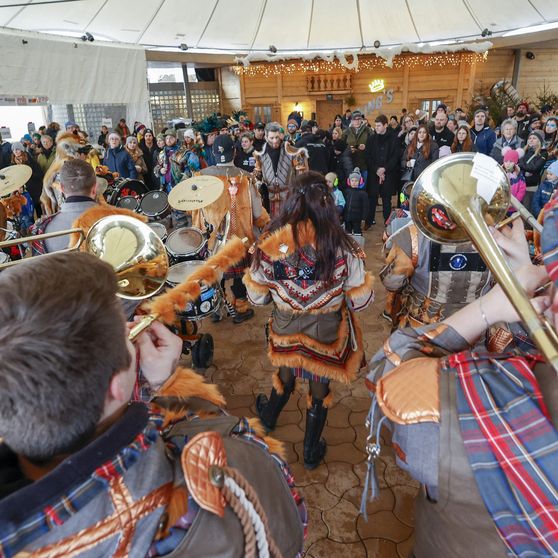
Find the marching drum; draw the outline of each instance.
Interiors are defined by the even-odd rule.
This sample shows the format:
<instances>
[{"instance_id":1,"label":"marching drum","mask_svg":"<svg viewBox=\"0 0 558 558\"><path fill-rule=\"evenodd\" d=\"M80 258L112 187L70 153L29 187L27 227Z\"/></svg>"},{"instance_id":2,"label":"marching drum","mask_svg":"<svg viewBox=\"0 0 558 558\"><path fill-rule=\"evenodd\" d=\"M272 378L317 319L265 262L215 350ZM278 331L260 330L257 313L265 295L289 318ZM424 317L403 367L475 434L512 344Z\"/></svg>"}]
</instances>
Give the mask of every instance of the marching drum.
<instances>
[{"instance_id":1,"label":"marching drum","mask_svg":"<svg viewBox=\"0 0 558 558\"><path fill-rule=\"evenodd\" d=\"M200 229L192 227L184 227L174 231L169 235L165 244L168 253L172 262L175 263L191 260L199 260L204 259L207 254L207 240Z\"/></svg>"},{"instance_id":2,"label":"marching drum","mask_svg":"<svg viewBox=\"0 0 558 558\"><path fill-rule=\"evenodd\" d=\"M154 190L155 191L150 191L143 195L140 204L140 212L146 216L151 220L159 220L169 216L171 209L168 200L168 196L164 191Z\"/></svg>"},{"instance_id":3,"label":"marching drum","mask_svg":"<svg viewBox=\"0 0 558 558\"><path fill-rule=\"evenodd\" d=\"M148 223L148 225L157 235L164 243L168 235L166 227L161 223L154 222L152 223Z\"/></svg>"},{"instance_id":4,"label":"marching drum","mask_svg":"<svg viewBox=\"0 0 558 558\"><path fill-rule=\"evenodd\" d=\"M177 314L179 317L189 321L196 321L201 320L218 311L223 301L220 288L218 284L214 284L210 286L202 284L200 297L194 301L188 302L183 310ZM185 281L200 265L204 265L203 261L184 261L171 266L166 281L169 287L173 287Z\"/></svg>"}]
</instances>

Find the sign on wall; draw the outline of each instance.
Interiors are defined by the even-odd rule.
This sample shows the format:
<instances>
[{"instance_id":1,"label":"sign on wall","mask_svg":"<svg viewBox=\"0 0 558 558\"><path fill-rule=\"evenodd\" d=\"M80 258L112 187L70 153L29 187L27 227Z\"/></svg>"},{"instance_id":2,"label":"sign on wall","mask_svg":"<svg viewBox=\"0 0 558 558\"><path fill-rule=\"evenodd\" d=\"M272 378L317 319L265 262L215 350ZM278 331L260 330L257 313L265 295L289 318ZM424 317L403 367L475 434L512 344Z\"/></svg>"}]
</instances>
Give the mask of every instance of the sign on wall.
<instances>
[{"instance_id":1,"label":"sign on wall","mask_svg":"<svg viewBox=\"0 0 558 558\"><path fill-rule=\"evenodd\" d=\"M394 89L392 88L385 90L385 81L382 79L374 79L368 84L369 90L373 93L379 92L379 94L372 97L370 101L358 109L365 114L367 114L376 110L381 110L384 104L390 104L393 102L394 94Z\"/></svg>"}]
</instances>

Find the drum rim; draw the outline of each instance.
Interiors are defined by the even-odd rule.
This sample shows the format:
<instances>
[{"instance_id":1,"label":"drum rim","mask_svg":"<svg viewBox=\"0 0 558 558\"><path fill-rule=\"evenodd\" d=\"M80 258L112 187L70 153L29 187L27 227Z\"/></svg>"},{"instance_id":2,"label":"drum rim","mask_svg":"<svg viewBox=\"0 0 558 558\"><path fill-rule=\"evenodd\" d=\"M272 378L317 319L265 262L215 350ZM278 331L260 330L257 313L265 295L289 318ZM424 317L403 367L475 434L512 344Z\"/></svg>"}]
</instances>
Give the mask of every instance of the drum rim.
<instances>
[{"instance_id":1,"label":"drum rim","mask_svg":"<svg viewBox=\"0 0 558 558\"><path fill-rule=\"evenodd\" d=\"M114 206L114 207L118 207L126 209L130 209L131 208L120 206L122 205L118 205L119 202L125 199L131 199L135 200L136 204L136 209L139 209L140 205L140 202L136 196L128 195L129 196L124 196L120 198L116 202Z\"/></svg>"},{"instance_id":2,"label":"drum rim","mask_svg":"<svg viewBox=\"0 0 558 558\"><path fill-rule=\"evenodd\" d=\"M153 229L154 227L159 228L164 231L164 235L163 236L157 235L164 241L168 236L168 232L166 226L160 222L150 222L146 224L157 234L156 230Z\"/></svg>"},{"instance_id":3,"label":"drum rim","mask_svg":"<svg viewBox=\"0 0 558 558\"><path fill-rule=\"evenodd\" d=\"M170 266L168 271L167 276L166 282L173 286L175 286L183 282L185 279L178 282L174 282L170 281L171 272L172 268L175 268L181 266L187 265L191 265L195 267L198 267L204 264L206 262L199 260L186 260L188 261L178 262ZM203 293L204 287L207 291L207 285L200 285L200 286Z\"/></svg>"},{"instance_id":4,"label":"drum rim","mask_svg":"<svg viewBox=\"0 0 558 558\"><path fill-rule=\"evenodd\" d=\"M182 227L173 231L168 235L167 240L165 244L167 250L170 255L174 257L184 257L193 255L199 253L203 247L207 244L207 240L204 236L202 231L196 227ZM191 230L197 232L200 236L202 241L193 251L185 253L184 252L180 253L174 251L168 244L172 237L174 235L185 229ZM178 263L183 263L182 261Z\"/></svg>"}]
</instances>

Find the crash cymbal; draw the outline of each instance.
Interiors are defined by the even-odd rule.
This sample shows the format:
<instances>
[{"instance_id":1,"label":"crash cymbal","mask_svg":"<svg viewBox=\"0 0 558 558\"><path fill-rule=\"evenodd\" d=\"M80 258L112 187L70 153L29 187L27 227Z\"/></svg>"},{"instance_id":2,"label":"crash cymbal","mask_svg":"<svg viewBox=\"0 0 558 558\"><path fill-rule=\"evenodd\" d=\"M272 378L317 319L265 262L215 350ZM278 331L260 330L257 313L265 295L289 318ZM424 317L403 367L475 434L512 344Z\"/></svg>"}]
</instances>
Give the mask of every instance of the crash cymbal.
<instances>
[{"instance_id":1,"label":"crash cymbal","mask_svg":"<svg viewBox=\"0 0 558 558\"><path fill-rule=\"evenodd\" d=\"M201 209L216 201L221 195L224 189L223 182L217 177L202 175L198 175L183 181L176 185L171 191L168 199L170 206L174 209L182 211L189 211Z\"/></svg>"},{"instance_id":2,"label":"crash cymbal","mask_svg":"<svg viewBox=\"0 0 558 558\"><path fill-rule=\"evenodd\" d=\"M8 196L26 184L32 175L32 171L31 167L21 164L23 165L15 165L6 167L0 170L0 197Z\"/></svg>"}]
</instances>

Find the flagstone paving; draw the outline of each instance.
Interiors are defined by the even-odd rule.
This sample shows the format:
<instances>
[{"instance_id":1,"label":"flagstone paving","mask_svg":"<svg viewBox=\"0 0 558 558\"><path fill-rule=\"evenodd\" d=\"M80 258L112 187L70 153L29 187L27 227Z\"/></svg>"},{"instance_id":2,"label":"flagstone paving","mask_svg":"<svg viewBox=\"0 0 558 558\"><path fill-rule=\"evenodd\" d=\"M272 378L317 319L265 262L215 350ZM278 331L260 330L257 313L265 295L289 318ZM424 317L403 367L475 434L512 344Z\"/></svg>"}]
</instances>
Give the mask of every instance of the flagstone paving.
<instances>
[{"instance_id":1,"label":"flagstone paving","mask_svg":"<svg viewBox=\"0 0 558 558\"><path fill-rule=\"evenodd\" d=\"M362 369L358 379L349 386L333 383L335 405L330 411L324 433L328 448L324 463L310 473L302 466L302 444L305 424L306 384L298 381L296 390L279 418L274 436L285 443L289 463L309 509L309 524L305 552L306 558L321 558L332 556L336 558L408 558L413 545L414 527L413 501L418 491L418 484L396 467L393 451L384 445L376 467L379 487L379 497L367 506L368 522L358 513L366 469L364 449L366 434L364 423L370 400L364 381L366 370ZM206 319L202 325L202 331L212 333L215 343L214 364L204 372L206 377L219 385L227 400L229 412L238 415L255 416L254 397L261 392L268 393L271 388L271 376L273 369L266 356L264 326L272 307L256 308L256 318L236 326L229 319L215 325ZM373 272L376 282L376 300L370 307L359 314L368 361L389 334L389 324L380 317L386 295L377 275L381 265L381 227L377 225L365 234L367 259L366 267Z\"/></svg>"}]
</instances>

